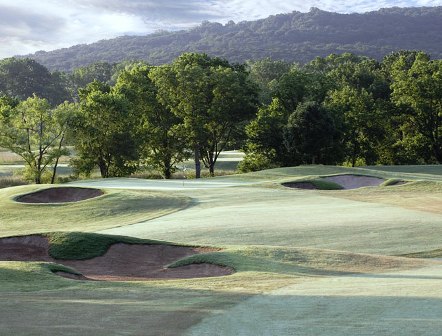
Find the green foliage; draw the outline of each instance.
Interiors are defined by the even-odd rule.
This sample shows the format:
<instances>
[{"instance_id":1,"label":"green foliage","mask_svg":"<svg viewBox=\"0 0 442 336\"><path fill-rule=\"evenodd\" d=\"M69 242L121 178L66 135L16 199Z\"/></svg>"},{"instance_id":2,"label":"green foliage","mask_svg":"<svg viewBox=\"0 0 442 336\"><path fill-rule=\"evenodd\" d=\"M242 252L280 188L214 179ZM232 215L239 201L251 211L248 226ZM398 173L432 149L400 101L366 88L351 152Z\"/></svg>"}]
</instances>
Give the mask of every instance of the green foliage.
<instances>
[{"instance_id":1,"label":"green foliage","mask_svg":"<svg viewBox=\"0 0 442 336\"><path fill-rule=\"evenodd\" d=\"M195 158L196 178L200 177L200 168L199 163L200 157L205 165L213 175L216 161L220 153L228 144L238 125L252 116L255 110L256 100L256 88L248 79L247 73L242 66L234 66L219 58L212 58L204 54L186 53L177 58L172 64L155 68L151 71L150 76L158 90L158 97L160 102L174 113L181 121L179 128L186 137L190 146L194 150Z\"/></svg>"},{"instance_id":2,"label":"green foliage","mask_svg":"<svg viewBox=\"0 0 442 336\"><path fill-rule=\"evenodd\" d=\"M52 106L59 104L66 100L70 99L66 86L65 78L59 73L50 73L47 68L33 60L29 59L25 59L7 58L0 61L0 93L23 100L36 95L47 100Z\"/></svg>"},{"instance_id":3,"label":"green foliage","mask_svg":"<svg viewBox=\"0 0 442 336\"><path fill-rule=\"evenodd\" d=\"M55 177L56 167L60 156L66 154L66 150L64 146L64 141L67 121L66 108L71 112L75 109L72 105L66 103L55 109L51 109L49 102L45 99L39 98L35 95L19 103L8 98L0 98L0 146L7 148L14 153L20 156L26 163L26 176L31 180L38 184L43 182L43 177L54 164L52 182Z\"/></svg>"},{"instance_id":4,"label":"green foliage","mask_svg":"<svg viewBox=\"0 0 442 336\"><path fill-rule=\"evenodd\" d=\"M250 74L250 78L253 82L257 84L259 88L259 103L266 105L270 103L272 99L275 90L277 86L279 81L290 69L290 63L282 61L277 60L273 60L269 58L264 59L260 60L252 62L252 61L247 62L247 66Z\"/></svg>"},{"instance_id":5,"label":"green foliage","mask_svg":"<svg viewBox=\"0 0 442 336\"><path fill-rule=\"evenodd\" d=\"M106 84L95 81L79 91L80 109L70 123L71 140L73 138L78 157L72 161L75 173L89 175L94 167L98 165L102 177L121 176L129 175L137 170L139 155L139 139L135 136L140 124L139 111L130 110L126 97Z\"/></svg>"},{"instance_id":6,"label":"green foliage","mask_svg":"<svg viewBox=\"0 0 442 336\"><path fill-rule=\"evenodd\" d=\"M295 164L315 163L324 164L336 163L340 161L338 143L336 143L337 131L332 117L327 110L315 102L309 102L298 105L294 113L290 115L287 126L284 129L284 144L290 158L289 160Z\"/></svg>"},{"instance_id":7,"label":"green foliage","mask_svg":"<svg viewBox=\"0 0 442 336\"><path fill-rule=\"evenodd\" d=\"M141 159L148 165L159 170L163 175L168 180L176 169L175 165L180 162L185 161L191 155L184 145L185 141L184 137L177 126L181 120L168 108L160 103L157 98L158 91L155 85L149 77L152 66L142 63L128 65L125 69L120 71L114 90L125 96L128 102L133 114L138 114L141 121L138 130L133 130L132 135L140 139L141 145Z\"/></svg>"},{"instance_id":8,"label":"green foliage","mask_svg":"<svg viewBox=\"0 0 442 336\"><path fill-rule=\"evenodd\" d=\"M273 159L275 155L273 151L265 153L257 152L252 152L248 153L244 159L240 162L237 169L241 172L244 173L263 170L268 169L276 168L278 166Z\"/></svg>"},{"instance_id":9,"label":"green foliage","mask_svg":"<svg viewBox=\"0 0 442 336\"><path fill-rule=\"evenodd\" d=\"M287 113L279 99L275 98L270 105L262 107L258 110L256 118L249 123L246 128L247 141L244 148L246 155L239 168L242 172L270 168L274 165L281 165L285 160L285 149L283 143L283 131L287 118Z\"/></svg>"},{"instance_id":10,"label":"green foliage","mask_svg":"<svg viewBox=\"0 0 442 336\"><path fill-rule=\"evenodd\" d=\"M408 109L409 113L409 118L405 122L410 128L411 133L408 137L421 137L435 162L442 163L442 60L430 60L429 56L422 52L417 54L411 67L405 56L400 56L392 66L392 73L393 81L392 85L394 102L402 108Z\"/></svg>"},{"instance_id":11,"label":"green foliage","mask_svg":"<svg viewBox=\"0 0 442 336\"><path fill-rule=\"evenodd\" d=\"M68 75L69 89L71 93L72 97L78 98L78 93L79 89L83 88L94 81L97 81L109 84L116 71L116 66L112 64L105 62L99 61L91 64L73 69L72 73Z\"/></svg>"}]
</instances>

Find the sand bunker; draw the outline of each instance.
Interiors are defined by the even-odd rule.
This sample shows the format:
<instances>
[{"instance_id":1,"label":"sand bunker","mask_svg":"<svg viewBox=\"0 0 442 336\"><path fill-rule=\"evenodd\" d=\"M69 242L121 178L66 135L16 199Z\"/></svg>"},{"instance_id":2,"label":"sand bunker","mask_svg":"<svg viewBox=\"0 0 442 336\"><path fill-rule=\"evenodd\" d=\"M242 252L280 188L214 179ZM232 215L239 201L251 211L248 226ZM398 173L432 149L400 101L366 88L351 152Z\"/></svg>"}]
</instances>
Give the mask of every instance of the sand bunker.
<instances>
[{"instance_id":1,"label":"sand bunker","mask_svg":"<svg viewBox=\"0 0 442 336\"><path fill-rule=\"evenodd\" d=\"M85 260L64 260L51 258L48 253L49 244L47 238L40 236L27 236L0 239L0 261L37 261L52 262L73 268L83 275L78 276L64 272L55 272L59 275L74 279L86 280L129 281L156 279L166 279L189 278L221 276L233 274L233 270L229 268L205 263L173 268L166 268L167 265L186 256L213 251L213 249L184 247L164 245L135 245L119 243L111 246L103 256Z\"/></svg>"},{"instance_id":2,"label":"sand bunker","mask_svg":"<svg viewBox=\"0 0 442 336\"><path fill-rule=\"evenodd\" d=\"M366 176L345 174L347 175L338 175L326 177L323 178L324 180L336 183L340 185L345 189L353 189L370 186L378 186L385 181L381 178Z\"/></svg>"},{"instance_id":3,"label":"sand bunker","mask_svg":"<svg viewBox=\"0 0 442 336\"><path fill-rule=\"evenodd\" d=\"M56 203L75 202L92 198L103 195L103 191L96 189L89 188L67 187L58 187L56 188L50 188L38 191L21 196L16 199L17 202L30 203Z\"/></svg>"}]
</instances>

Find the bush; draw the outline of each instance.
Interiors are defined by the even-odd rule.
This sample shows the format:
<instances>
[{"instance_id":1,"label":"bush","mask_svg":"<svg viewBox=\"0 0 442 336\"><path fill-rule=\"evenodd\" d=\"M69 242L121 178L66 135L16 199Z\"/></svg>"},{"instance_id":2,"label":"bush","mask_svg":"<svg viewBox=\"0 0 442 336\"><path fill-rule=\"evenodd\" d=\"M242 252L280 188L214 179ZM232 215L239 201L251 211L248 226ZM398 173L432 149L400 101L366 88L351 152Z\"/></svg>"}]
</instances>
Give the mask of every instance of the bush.
<instances>
[{"instance_id":1,"label":"bush","mask_svg":"<svg viewBox=\"0 0 442 336\"><path fill-rule=\"evenodd\" d=\"M250 153L245 156L244 160L241 161L238 166L238 171L243 173L262 170L267 169L276 168L280 166L274 162L269 158L265 155L261 153Z\"/></svg>"}]
</instances>

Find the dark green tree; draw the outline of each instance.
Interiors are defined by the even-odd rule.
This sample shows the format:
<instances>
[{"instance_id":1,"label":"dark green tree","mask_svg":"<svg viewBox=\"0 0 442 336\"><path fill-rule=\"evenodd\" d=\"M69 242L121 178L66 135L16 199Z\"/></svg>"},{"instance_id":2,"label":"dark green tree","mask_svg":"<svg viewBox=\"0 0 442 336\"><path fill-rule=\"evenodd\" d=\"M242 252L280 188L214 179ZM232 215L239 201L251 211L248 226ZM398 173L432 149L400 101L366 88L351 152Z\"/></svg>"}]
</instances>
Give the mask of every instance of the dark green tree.
<instances>
[{"instance_id":1,"label":"dark green tree","mask_svg":"<svg viewBox=\"0 0 442 336\"><path fill-rule=\"evenodd\" d=\"M133 114L139 115L141 122L137 131L137 136L141 141L141 156L147 163L162 172L164 178L169 179L176 168L176 164L189 158L189 150L185 144L185 139L180 132L177 126L181 121L170 109L160 103L157 98L157 88L149 77L152 67L144 63L130 64L123 70L119 74L114 90L115 91L126 97Z\"/></svg>"},{"instance_id":2,"label":"dark green tree","mask_svg":"<svg viewBox=\"0 0 442 336\"><path fill-rule=\"evenodd\" d=\"M163 66L151 70L150 76L158 89L158 96L160 103L167 107L178 117L182 120L181 128L194 151L196 177L200 178L200 158L213 176L216 162L220 153L228 144L231 139L235 129L245 120L251 117L255 111L257 100L257 89L248 79L248 75L243 66L230 65L227 61L217 58L213 58L204 54L186 53L177 58L171 65Z\"/></svg>"},{"instance_id":3,"label":"dark green tree","mask_svg":"<svg viewBox=\"0 0 442 336\"><path fill-rule=\"evenodd\" d=\"M33 96L34 94L39 97L47 99L51 106L58 105L66 100L70 100L70 96L66 88L66 83L63 76L59 73L52 74L42 65L33 60L29 59L6 58L0 61L0 93L23 100Z\"/></svg>"},{"instance_id":4,"label":"dark green tree","mask_svg":"<svg viewBox=\"0 0 442 336\"><path fill-rule=\"evenodd\" d=\"M316 102L308 102L299 104L295 112L290 115L288 123L284 129L284 144L288 153L289 160L288 164L292 165L297 164L335 164L343 159L340 153L338 140L338 133L335 126L333 118L327 110Z\"/></svg>"},{"instance_id":5,"label":"dark green tree","mask_svg":"<svg viewBox=\"0 0 442 336\"><path fill-rule=\"evenodd\" d=\"M284 165L287 160L287 152L283 142L284 141L283 132L284 128L287 123L288 113L276 97L268 106L263 106L258 110L256 118L251 121L246 127L247 140L244 149L246 156L239 166L239 170L244 172L260 170L277 166Z\"/></svg>"},{"instance_id":6,"label":"dark green tree","mask_svg":"<svg viewBox=\"0 0 442 336\"><path fill-rule=\"evenodd\" d=\"M105 62L96 62L86 66L77 68L73 70L69 77L69 81L70 83L69 87L72 96L78 99L78 90L85 87L90 83L96 80L104 83L109 84L115 71L115 65Z\"/></svg>"},{"instance_id":7,"label":"dark green tree","mask_svg":"<svg viewBox=\"0 0 442 336\"><path fill-rule=\"evenodd\" d=\"M273 60L269 58L265 58L254 62L249 61L247 64L247 67L250 74L250 78L253 82L257 84L259 89L259 102L264 105L270 104L279 80L284 75L289 72L291 65L287 62L277 60Z\"/></svg>"},{"instance_id":8,"label":"dark green tree","mask_svg":"<svg viewBox=\"0 0 442 336\"><path fill-rule=\"evenodd\" d=\"M139 141L133 131L138 129L139 120L138 115L133 115L125 96L115 91L108 85L95 80L79 91L80 107L79 113L73 119L70 124L71 137L74 141L77 157L72 162L75 172L89 175L97 165L103 178L118 176L127 176L137 170L139 158Z\"/></svg>"},{"instance_id":9,"label":"dark green tree","mask_svg":"<svg viewBox=\"0 0 442 336\"><path fill-rule=\"evenodd\" d=\"M400 107L409 111L409 117L406 123L408 128L415 128L415 132L409 132L408 137L420 138L428 149L434 161L442 163L442 60L430 60L429 56L422 52L417 54L411 68L406 56L400 56L392 67L392 73L393 81L392 86L394 102Z\"/></svg>"},{"instance_id":10,"label":"dark green tree","mask_svg":"<svg viewBox=\"0 0 442 336\"><path fill-rule=\"evenodd\" d=\"M0 146L8 149L23 158L26 163L26 172L28 177L38 184L43 183L43 175L52 167L53 170L51 182L54 182L58 160L63 155L68 153L65 147L66 120L64 104L56 109L52 109L48 101L44 99L33 96L19 103L10 98L4 97L0 98Z\"/></svg>"}]
</instances>

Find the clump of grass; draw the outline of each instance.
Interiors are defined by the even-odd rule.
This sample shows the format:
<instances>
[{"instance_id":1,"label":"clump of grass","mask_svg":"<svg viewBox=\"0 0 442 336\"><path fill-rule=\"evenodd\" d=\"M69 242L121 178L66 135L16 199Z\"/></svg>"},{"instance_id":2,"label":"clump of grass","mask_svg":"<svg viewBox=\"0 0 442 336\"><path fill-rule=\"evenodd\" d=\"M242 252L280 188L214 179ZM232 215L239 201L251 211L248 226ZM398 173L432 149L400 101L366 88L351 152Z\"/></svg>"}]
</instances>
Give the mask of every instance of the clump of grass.
<instances>
[{"instance_id":1,"label":"clump of grass","mask_svg":"<svg viewBox=\"0 0 442 336\"><path fill-rule=\"evenodd\" d=\"M46 266L50 271L54 273L57 272L63 272L75 275L83 275L74 269L64 265L53 263L49 263L51 264L46 264Z\"/></svg>"},{"instance_id":2,"label":"clump of grass","mask_svg":"<svg viewBox=\"0 0 442 336\"><path fill-rule=\"evenodd\" d=\"M236 254L231 252L214 252L212 253L196 254L179 260L167 266L170 268L175 268L195 264L202 264L200 263L212 264L220 266L228 267L234 270L237 270L237 268L241 268L241 263Z\"/></svg>"},{"instance_id":3,"label":"clump of grass","mask_svg":"<svg viewBox=\"0 0 442 336\"><path fill-rule=\"evenodd\" d=\"M58 232L45 234L49 241L49 255L56 259L80 260L93 258L103 255L108 250L110 246L117 243L136 244L162 244L173 245L173 244L161 241L158 241L121 236L111 235L105 235L92 233L70 232Z\"/></svg>"},{"instance_id":4,"label":"clump of grass","mask_svg":"<svg viewBox=\"0 0 442 336\"><path fill-rule=\"evenodd\" d=\"M402 179L394 178L390 178L383 182L380 186L383 187L392 186L396 185L401 184L404 182Z\"/></svg>"},{"instance_id":5,"label":"clump of grass","mask_svg":"<svg viewBox=\"0 0 442 336\"><path fill-rule=\"evenodd\" d=\"M399 255L399 256L403 257L412 258L441 258L442 256L442 249L434 249L436 250L424 251L411 253Z\"/></svg>"},{"instance_id":6,"label":"clump of grass","mask_svg":"<svg viewBox=\"0 0 442 336\"><path fill-rule=\"evenodd\" d=\"M313 184L317 189L322 190L342 190L343 188L342 186L334 182L325 180L323 179L313 179L315 180L307 181Z\"/></svg>"}]
</instances>

